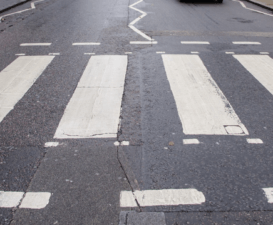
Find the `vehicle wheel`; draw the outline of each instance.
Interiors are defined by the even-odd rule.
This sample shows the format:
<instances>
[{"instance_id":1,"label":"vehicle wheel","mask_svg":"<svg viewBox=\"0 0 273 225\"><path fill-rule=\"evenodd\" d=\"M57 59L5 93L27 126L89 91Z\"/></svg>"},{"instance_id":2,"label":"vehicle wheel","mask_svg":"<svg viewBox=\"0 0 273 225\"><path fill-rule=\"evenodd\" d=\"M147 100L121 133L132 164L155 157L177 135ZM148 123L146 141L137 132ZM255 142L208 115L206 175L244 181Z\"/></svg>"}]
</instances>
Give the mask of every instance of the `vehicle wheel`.
<instances>
[{"instance_id":1,"label":"vehicle wheel","mask_svg":"<svg viewBox=\"0 0 273 225\"><path fill-rule=\"evenodd\" d=\"M217 0L216 3L222 3L224 1L222 0Z\"/></svg>"}]
</instances>

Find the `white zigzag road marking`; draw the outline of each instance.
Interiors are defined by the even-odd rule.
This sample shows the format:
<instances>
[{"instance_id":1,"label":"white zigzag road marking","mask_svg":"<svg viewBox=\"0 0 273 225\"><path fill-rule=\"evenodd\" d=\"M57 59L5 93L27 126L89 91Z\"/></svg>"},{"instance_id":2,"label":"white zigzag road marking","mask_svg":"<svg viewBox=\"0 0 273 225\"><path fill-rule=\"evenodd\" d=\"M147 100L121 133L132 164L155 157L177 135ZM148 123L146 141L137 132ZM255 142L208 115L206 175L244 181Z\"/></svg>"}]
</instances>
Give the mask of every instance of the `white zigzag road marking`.
<instances>
[{"instance_id":1,"label":"white zigzag road marking","mask_svg":"<svg viewBox=\"0 0 273 225\"><path fill-rule=\"evenodd\" d=\"M264 13L264 12L253 9L246 7L246 5L242 2L238 0L234 0L232 1L238 2L243 6L241 7L245 7L244 8L249 10L252 11L263 14L269 16L273 17L273 15L272 14Z\"/></svg>"},{"instance_id":2,"label":"white zigzag road marking","mask_svg":"<svg viewBox=\"0 0 273 225\"><path fill-rule=\"evenodd\" d=\"M4 18L4 17L12 15L21 13L27 11L32 10L36 8L35 5L35 4L43 1L45 0L37 0L39 1L31 2L31 8L27 9L12 13L4 15L1 17L0 18L0 24L2 22L2 18Z\"/></svg>"},{"instance_id":3,"label":"white zigzag road marking","mask_svg":"<svg viewBox=\"0 0 273 225\"><path fill-rule=\"evenodd\" d=\"M139 1L129 6L129 8L130 8L141 13L142 15L137 18L128 25L128 27L135 31L135 32L139 34L146 39L150 41L151 41L155 40L153 39L144 33L139 30L134 26L136 23L147 15L148 14L134 7L136 5L142 2L143 2L143 0L139 0Z\"/></svg>"}]
</instances>

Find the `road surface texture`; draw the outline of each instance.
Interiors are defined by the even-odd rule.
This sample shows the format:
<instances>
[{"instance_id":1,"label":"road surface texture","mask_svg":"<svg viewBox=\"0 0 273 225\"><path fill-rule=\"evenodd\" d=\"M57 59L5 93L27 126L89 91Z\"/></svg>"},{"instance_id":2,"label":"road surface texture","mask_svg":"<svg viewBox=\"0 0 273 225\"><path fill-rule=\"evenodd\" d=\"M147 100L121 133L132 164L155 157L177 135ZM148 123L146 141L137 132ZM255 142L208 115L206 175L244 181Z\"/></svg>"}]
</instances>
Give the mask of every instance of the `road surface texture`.
<instances>
[{"instance_id":1,"label":"road surface texture","mask_svg":"<svg viewBox=\"0 0 273 225\"><path fill-rule=\"evenodd\" d=\"M271 11L245 1L225 0L221 4L210 1L148 0L43 0L28 2L0 14L0 175L0 224L7 225L85 225L96 224L135 225L234 224L273 225L273 16Z\"/></svg>"}]
</instances>

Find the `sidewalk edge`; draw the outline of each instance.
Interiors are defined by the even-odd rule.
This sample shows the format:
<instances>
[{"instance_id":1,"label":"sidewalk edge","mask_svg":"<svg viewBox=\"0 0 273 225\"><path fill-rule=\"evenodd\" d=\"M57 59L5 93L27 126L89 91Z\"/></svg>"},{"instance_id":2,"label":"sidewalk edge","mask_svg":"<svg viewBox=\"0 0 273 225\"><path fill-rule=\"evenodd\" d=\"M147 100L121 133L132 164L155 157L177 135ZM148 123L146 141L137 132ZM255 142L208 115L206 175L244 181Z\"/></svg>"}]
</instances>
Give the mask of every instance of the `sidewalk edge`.
<instances>
[{"instance_id":1,"label":"sidewalk edge","mask_svg":"<svg viewBox=\"0 0 273 225\"><path fill-rule=\"evenodd\" d=\"M273 10L273 6L269 6L257 0L245 0L247 1L260 6L267 9L272 10Z\"/></svg>"}]
</instances>

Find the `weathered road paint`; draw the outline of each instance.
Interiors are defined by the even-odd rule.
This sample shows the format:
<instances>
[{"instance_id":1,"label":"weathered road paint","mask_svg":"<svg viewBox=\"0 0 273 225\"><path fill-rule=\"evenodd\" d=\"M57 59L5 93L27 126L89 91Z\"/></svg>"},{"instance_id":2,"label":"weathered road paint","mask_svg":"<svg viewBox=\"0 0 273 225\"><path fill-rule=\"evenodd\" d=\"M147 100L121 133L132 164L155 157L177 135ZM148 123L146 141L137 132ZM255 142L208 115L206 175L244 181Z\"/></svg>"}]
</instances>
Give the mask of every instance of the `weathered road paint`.
<instances>
[{"instance_id":1,"label":"weathered road paint","mask_svg":"<svg viewBox=\"0 0 273 225\"><path fill-rule=\"evenodd\" d=\"M209 73L198 55L168 55L162 55L165 68L172 92L174 96L184 133L188 135L248 135L248 131L242 123L232 107Z\"/></svg>"},{"instance_id":2,"label":"weathered road paint","mask_svg":"<svg viewBox=\"0 0 273 225\"><path fill-rule=\"evenodd\" d=\"M122 98L127 67L127 55L105 55L103 56L92 56L83 74L73 95L68 104L55 134L54 138L64 139L77 138L114 138L117 136L120 112Z\"/></svg>"}]
</instances>

